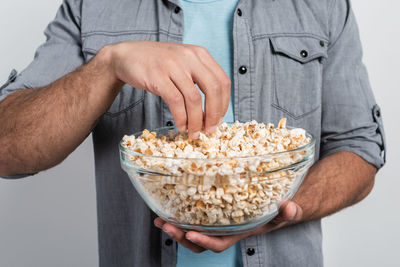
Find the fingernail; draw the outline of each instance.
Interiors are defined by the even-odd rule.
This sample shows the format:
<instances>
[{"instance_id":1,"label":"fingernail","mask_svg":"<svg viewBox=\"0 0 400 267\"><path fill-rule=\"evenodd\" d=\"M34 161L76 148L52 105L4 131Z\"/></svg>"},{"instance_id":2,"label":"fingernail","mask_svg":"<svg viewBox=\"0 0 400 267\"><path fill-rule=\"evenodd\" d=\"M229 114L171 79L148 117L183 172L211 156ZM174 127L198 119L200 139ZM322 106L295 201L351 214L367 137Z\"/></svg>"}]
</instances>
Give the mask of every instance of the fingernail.
<instances>
[{"instance_id":1,"label":"fingernail","mask_svg":"<svg viewBox=\"0 0 400 267\"><path fill-rule=\"evenodd\" d=\"M155 226L161 229L163 225L162 223L158 221L154 221Z\"/></svg>"},{"instance_id":2,"label":"fingernail","mask_svg":"<svg viewBox=\"0 0 400 267\"><path fill-rule=\"evenodd\" d=\"M294 212L290 219L291 220L293 220L295 217L297 213L297 206L295 205L293 205Z\"/></svg>"},{"instance_id":3,"label":"fingernail","mask_svg":"<svg viewBox=\"0 0 400 267\"><path fill-rule=\"evenodd\" d=\"M198 131L194 133L191 135L192 140L193 139L198 139L200 135L200 132Z\"/></svg>"},{"instance_id":4,"label":"fingernail","mask_svg":"<svg viewBox=\"0 0 400 267\"><path fill-rule=\"evenodd\" d=\"M193 243L197 243L197 240L192 237L186 237L186 239Z\"/></svg>"},{"instance_id":5,"label":"fingernail","mask_svg":"<svg viewBox=\"0 0 400 267\"><path fill-rule=\"evenodd\" d=\"M162 229L165 233L171 237L172 237L172 233L167 231L168 230Z\"/></svg>"},{"instance_id":6,"label":"fingernail","mask_svg":"<svg viewBox=\"0 0 400 267\"><path fill-rule=\"evenodd\" d=\"M209 134L210 133L214 133L216 130L218 126L216 125L211 127L208 129Z\"/></svg>"}]
</instances>

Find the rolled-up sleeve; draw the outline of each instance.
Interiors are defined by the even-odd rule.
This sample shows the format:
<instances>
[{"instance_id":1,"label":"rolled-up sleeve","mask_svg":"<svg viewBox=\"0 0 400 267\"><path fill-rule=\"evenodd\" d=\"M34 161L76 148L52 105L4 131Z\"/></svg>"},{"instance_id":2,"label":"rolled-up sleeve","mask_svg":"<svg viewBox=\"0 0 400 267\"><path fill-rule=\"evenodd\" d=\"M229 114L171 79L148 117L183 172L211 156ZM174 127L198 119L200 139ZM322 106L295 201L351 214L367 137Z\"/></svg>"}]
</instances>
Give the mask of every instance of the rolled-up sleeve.
<instances>
[{"instance_id":1,"label":"rolled-up sleeve","mask_svg":"<svg viewBox=\"0 0 400 267\"><path fill-rule=\"evenodd\" d=\"M5 84L0 87L0 102L12 93L18 90L30 88L36 89L47 85L71 72L83 64L84 60L82 55L80 33L80 4L81 0L65 0L59 9L55 18L48 26L45 31L46 42L39 47L36 52L33 60L25 70L18 74L16 70L12 70ZM34 174L23 174L1 178L12 179L22 178Z\"/></svg>"},{"instance_id":2,"label":"rolled-up sleeve","mask_svg":"<svg viewBox=\"0 0 400 267\"><path fill-rule=\"evenodd\" d=\"M81 0L65 0L59 9L55 18L48 26L45 31L46 41L37 50L33 60L26 69L19 74L13 69L8 79L4 85L0 87L0 101L4 100L8 95L20 89L33 88L39 88L49 84L71 72L84 63L83 59L81 45L80 32L80 12Z\"/></svg>"},{"instance_id":3,"label":"rolled-up sleeve","mask_svg":"<svg viewBox=\"0 0 400 267\"><path fill-rule=\"evenodd\" d=\"M338 151L348 151L356 154L379 169L383 166L386 160L385 153L385 138L380 107L376 103L370 86L367 72L362 60L362 50L357 23L350 6L350 1L344 0L334 0L331 8L330 29L330 43L328 49L328 58L324 61L323 68L322 111L321 158Z\"/></svg>"}]
</instances>

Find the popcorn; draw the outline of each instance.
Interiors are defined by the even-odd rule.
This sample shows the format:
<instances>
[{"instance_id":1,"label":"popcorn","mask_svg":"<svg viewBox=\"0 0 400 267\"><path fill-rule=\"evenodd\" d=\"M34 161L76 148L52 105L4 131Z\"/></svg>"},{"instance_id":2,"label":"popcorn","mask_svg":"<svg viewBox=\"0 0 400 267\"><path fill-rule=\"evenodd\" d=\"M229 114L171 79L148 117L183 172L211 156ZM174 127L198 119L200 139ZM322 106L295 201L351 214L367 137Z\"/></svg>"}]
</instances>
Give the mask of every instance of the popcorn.
<instances>
[{"instance_id":1,"label":"popcorn","mask_svg":"<svg viewBox=\"0 0 400 267\"><path fill-rule=\"evenodd\" d=\"M284 198L291 187L296 176L302 174L289 169L282 169L300 161L307 155L307 151L301 150L280 154L271 155L271 153L282 152L298 148L310 143L311 139L306 135L306 131L298 128L286 129L286 119L282 118L276 129L272 123L265 124L254 121L243 123L236 122L230 126L225 123L221 124L213 134L201 133L199 139L195 140L189 138L186 132L169 131L165 136L159 136L154 132L144 130L141 136L124 136L122 143L123 147L138 154L128 156L133 164L144 169L154 172L154 174L130 175L138 178L143 187L158 206L157 208L169 214L172 219L189 224L214 225L226 225L245 222L272 213L278 209L278 203Z\"/></svg>"}]
</instances>

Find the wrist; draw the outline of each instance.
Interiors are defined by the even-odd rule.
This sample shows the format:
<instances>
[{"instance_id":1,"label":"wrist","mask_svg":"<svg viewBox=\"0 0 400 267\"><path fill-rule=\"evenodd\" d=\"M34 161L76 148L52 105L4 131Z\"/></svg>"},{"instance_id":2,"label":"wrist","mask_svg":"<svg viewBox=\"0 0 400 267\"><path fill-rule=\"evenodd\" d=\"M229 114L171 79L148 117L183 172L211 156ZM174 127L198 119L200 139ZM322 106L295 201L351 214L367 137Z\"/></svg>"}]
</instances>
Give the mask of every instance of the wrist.
<instances>
[{"instance_id":1,"label":"wrist","mask_svg":"<svg viewBox=\"0 0 400 267\"><path fill-rule=\"evenodd\" d=\"M115 70L115 52L114 45L109 45L100 49L98 53L95 58L96 62L95 63L96 66L101 70L102 76L105 80L106 84L109 84L118 91L122 86L124 84L118 77Z\"/></svg>"}]
</instances>

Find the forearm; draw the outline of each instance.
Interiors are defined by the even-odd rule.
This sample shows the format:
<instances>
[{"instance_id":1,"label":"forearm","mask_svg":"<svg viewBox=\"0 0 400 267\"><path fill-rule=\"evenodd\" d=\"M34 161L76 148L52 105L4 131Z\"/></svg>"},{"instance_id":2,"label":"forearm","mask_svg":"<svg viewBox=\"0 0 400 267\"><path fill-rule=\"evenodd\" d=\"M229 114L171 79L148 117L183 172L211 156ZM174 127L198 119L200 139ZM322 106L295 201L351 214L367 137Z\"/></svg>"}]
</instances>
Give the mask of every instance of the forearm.
<instances>
[{"instance_id":1,"label":"forearm","mask_svg":"<svg viewBox=\"0 0 400 267\"><path fill-rule=\"evenodd\" d=\"M212 133L225 113L229 105L231 82L225 72L205 49L199 46L147 41L137 42L124 42L103 48L92 61L74 72L43 88L16 92L5 99L0 105L0 175L36 172L53 166L61 161L81 143L91 130L94 122L104 113L111 104L123 83L129 84L134 88L146 90L161 97L168 105L179 130L187 130L190 138L198 138L202 129ZM197 83L205 95L206 108L203 114L201 94L193 81Z\"/></svg>"},{"instance_id":2,"label":"forearm","mask_svg":"<svg viewBox=\"0 0 400 267\"><path fill-rule=\"evenodd\" d=\"M12 94L0 103L0 174L8 175L37 172L51 167L59 163L73 151L85 138L90 132L94 123L106 110L112 102L122 85L120 81L110 74L110 69L107 63L109 55L107 51L102 51L92 61L73 72L63 77L44 88L20 90Z\"/></svg>"},{"instance_id":3,"label":"forearm","mask_svg":"<svg viewBox=\"0 0 400 267\"><path fill-rule=\"evenodd\" d=\"M352 205L360 201L367 196L373 187L376 168L372 165L368 163L358 156L349 152L337 152L325 158L314 165L310 170L305 180L293 200L303 209L303 213L302 220L311 220L321 218L336 212L344 208Z\"/></svg>"}]
</instances>

